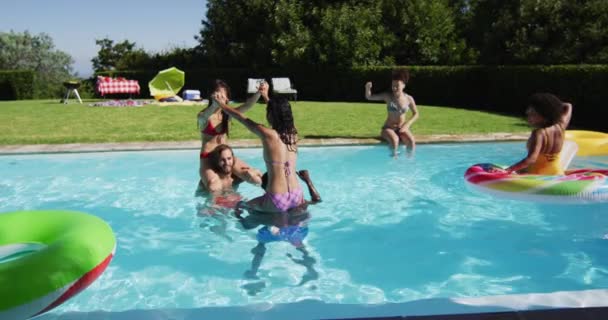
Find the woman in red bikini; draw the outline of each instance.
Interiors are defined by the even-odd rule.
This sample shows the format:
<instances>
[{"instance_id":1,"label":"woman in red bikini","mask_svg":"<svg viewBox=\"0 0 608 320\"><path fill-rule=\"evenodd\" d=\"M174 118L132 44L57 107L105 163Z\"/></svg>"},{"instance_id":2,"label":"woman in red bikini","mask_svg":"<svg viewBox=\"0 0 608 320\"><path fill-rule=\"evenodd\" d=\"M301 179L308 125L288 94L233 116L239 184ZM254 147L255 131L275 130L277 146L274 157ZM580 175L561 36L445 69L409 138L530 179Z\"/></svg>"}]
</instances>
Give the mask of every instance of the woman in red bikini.
<instances>
[{"instance_id":1,"label":"woman in red bikini","mask_svg":"<svg viewBox=\"0 0 608 320\"><path fill-rule=\"evenodd\" d=\"M268 184L265 189L265 194L246 203L248 209L271 213L276 212L284 213L304 203L303 193L296 172L297 150L297 131L294 124L292 111L289 102L284 98L274 98L268 101L268 86L259 89L262 95L267 101L266 118L272 128L268 128L245 117L240 110L230 107L224 103L220 103L222 110L244 125L253 133L261 138L263 146L263 156L268 174ZM217 101L226 101L221 99Z\"/></svg>"},{"instance_id":2,"label":"woman in red bikini","mask_svg":"<svg viewBox=\"0 0 608 320\"><path fill-rule=\"evenodd\" d=\"M381 136L388 142L391 148L393 157L398 155L399 140L401 139L407 147L408 154L412 154L415 149L415 140L413 135L410 130L410 126L416 121L419 115L416 104L413 97L404 92L405 87L409 79L409 73L405 70L395 70L392 75L391 93L386 92L377 94L371 94L372 82L367 82L365 86L365 96L367 100L382 101L387 102L387 117L382 128ZM406 114L408 110L412 110L412 116L406 120Z\"/></svg>"},{"instance_id":3,"label":"woman in red bikini","mask_svg":"<svg viewBox=\"0 0 608 320\"><path fill-rule=\"evenodd\" d=\"M228 114L222 111L219 103L226 104L229 102L230 94L230 89L224 81L216 79L213 91L210 98L208 107L199 112L197 116L198 124L201 134L202 145L200 152L200 163L199 176L200 174L199 190L208 191L208 187L214 180L219 179L218 173L212 169L215 167L210 163L209 154L219 145L226 144L229 128L228 122L229 118ZM235 156L233 171L234 175L243 180L257 185L261 184L261 178L262 174L259 170L252 168L244 162ZM255 104L262 94L262 90L268 91L268 86L265 82L260 84L259 91L252 96L243 104L235 109L241 112L246 112Z\"/></svg>"}]
</instances>

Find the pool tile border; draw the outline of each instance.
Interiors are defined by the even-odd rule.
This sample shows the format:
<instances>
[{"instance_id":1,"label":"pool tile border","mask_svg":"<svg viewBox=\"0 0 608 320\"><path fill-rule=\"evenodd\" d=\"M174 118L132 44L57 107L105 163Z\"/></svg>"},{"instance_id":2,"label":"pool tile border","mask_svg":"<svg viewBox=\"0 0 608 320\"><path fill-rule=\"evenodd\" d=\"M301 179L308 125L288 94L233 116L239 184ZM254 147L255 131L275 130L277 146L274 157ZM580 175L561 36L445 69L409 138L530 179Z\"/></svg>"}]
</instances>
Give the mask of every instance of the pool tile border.
<instances>
[{"instance_id":1,"label":"pool tile border","mask_svg":"<svg viewBox=\"0 0 608 320\"><path fill-rule=\"evenodd\" d=\"M0 155L42 153L69 153L92 152L127 151L164 150L175 150L196 149L200 149L200 141L194 140L192 141L164 142L136 142L114 143L88 143L54 144L12 145L4 145L0 146ZM417 143L421 144L436 143L488 142L489 141L521 141L527 139L528 134L524 133L493 133L489 134L460 135L452 134L430 135L416 135ZM338 146L361 145L370 145L383 143L381 139L365 138L317 138L313 139L303 139L298 142L303 146ZM230 145L239 148L261 147L260 141L256 139L250 140L230 140Z\"/></svg>"}]
</instances>

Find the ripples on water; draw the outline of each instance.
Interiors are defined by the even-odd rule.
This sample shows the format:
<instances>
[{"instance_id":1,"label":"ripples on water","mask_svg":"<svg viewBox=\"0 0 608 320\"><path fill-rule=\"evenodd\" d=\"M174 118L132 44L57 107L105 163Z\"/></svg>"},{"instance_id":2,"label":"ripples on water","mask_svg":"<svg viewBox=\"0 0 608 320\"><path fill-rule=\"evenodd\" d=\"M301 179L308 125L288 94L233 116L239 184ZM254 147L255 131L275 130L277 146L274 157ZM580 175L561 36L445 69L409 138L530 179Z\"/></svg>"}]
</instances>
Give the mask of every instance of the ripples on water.
<instances>
[{"instance_id":1,"label":"ripples on water","mask_svg":"<svg viewBox=\"0 0 608 320\"><path fill-rule=\"evenodd\" d=\"M604 288L608 286L608 257L605 247L608 230L607 205L546 205L497 199L470 191L465 187L462 175L468 166L478 162L513 163L525 155L522 143L420 145L414 158L392 159L384 146L301 148L298 169L308 169L323 199L322 203L308 207L311 214L304 250L286 241L268 243L257 272L251 272L257 244L256 232L261 226L246 231L234 216L199 214L208 206L205 199L193 196L197 181L197 151L137 152L12 156L0 156L0 211L60 208L94 213L110 223L118 238L116 257L103 276L88 289L62 306L60 311L122 310L156 308L183 308L242 305L260 302L280 303L314 299L332 303L367 303L400 302L433 297L454 297ZM259 169L263 166L260 149L236 150L238 156ZM608 157L576 158L573 167L608 167ZM239 191L246 199L258 196L262 191L256 186L242 185Z\"/></svg>"}]
</instances>

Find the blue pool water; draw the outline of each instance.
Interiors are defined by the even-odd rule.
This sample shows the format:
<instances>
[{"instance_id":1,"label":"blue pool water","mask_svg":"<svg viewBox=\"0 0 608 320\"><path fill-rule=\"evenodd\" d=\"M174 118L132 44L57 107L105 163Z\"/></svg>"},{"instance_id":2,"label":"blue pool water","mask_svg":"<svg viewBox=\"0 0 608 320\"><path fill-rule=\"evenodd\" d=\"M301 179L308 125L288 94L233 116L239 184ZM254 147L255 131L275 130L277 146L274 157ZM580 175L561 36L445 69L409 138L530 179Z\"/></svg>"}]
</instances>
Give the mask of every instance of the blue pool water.
<instances>
[{"instance_id":1,"label":"blue pool water","mask_svg":"<svg viewBox=\"0 0 608 320\"><path fill-rule=\"evenodd\" d=\"M304 241L309 254L305 256L288 242L269 243L256 277L244 275L250 268L256 243L256 229L244 230L235 218L199 216L206 200L193 196L197 181L198 150L0 156L0 212L36 209L67 209L88 212L103 218L112 226L118 241L116 256L104 274L85 291L55 310L53 314L101 310L115 312L138 309L190 308L244 306L260 303L288 303L311 299L336 304L373 304L445 297L473 297L508 294L541 293L569 290L608 289L608 204L578 205L556 205L500 200L466 189L462 173L472 164L482 162L510 164L523 157L523 143L421 144L414 158L391 159L385 146L301 148L298 166L309 170L324 202L310 207L309 231ZM236 149L236 155L255 167L262 168L261 149ZM608 167L608 157L575 158L573 167ZM262 189L244 184L238 191L247 198L261 195Z\"/></svg>"}]
</instances>

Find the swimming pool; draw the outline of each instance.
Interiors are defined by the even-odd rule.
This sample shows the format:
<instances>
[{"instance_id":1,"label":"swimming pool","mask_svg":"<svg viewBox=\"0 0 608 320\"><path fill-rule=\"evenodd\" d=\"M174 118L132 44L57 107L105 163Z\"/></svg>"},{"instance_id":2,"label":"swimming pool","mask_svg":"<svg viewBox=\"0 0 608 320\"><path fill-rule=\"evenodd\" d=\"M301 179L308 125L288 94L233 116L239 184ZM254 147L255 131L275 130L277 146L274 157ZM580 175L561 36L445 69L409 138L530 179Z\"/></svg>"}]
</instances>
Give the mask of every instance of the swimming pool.
<instances>
[{"instance_id":1,"label":"swimming pool","mask_svg":"<svg viewBox=\"0 0 608 320\"><path fill-rule=\"evenodd\" d=\"M254 255L249 251L257 245L255 229L243 231L236 219L202 217L197 214L204 205L204 200L193 196L197 181L198 150L1 156L0 161L0 212L19 210L60 208L93 213L110 223L119 241L116 256L104 274L89 288L42 319L67 319L82 312L106 311L118 318L133 310L175 310L208 309L216 312L243 308L252 312L280 304L321 302L334 305L406 303L423 299L471 297L601 289L608 289L608 204L556 205L500 200L468 190L463 182L463 173L472 163L487 162L510 164L523 157L523 143L421 144L413 158L391 159L385 146L301 148L299 169L308 168L324 202L309 208L312 216L305 242L309 255L305 257L288 242L269 243L256 278L245 276ZM235 154L255 167L262 168L261 149L237 149ZM608 167L608 157L575 158L574 167ZM244 184L238 191L248 198L261 194L261 189Z\"/></svg>"}]
</instances>

